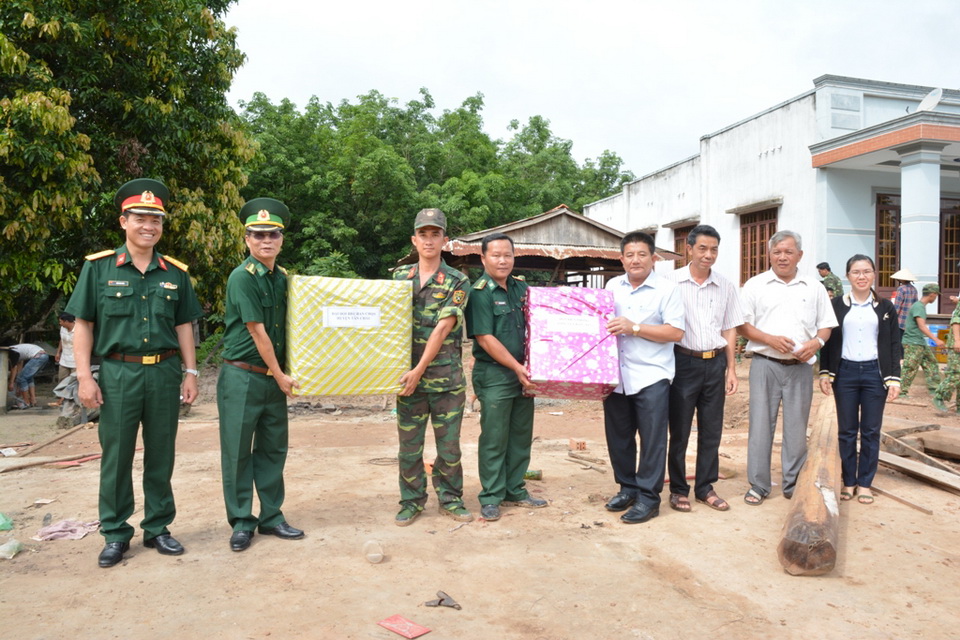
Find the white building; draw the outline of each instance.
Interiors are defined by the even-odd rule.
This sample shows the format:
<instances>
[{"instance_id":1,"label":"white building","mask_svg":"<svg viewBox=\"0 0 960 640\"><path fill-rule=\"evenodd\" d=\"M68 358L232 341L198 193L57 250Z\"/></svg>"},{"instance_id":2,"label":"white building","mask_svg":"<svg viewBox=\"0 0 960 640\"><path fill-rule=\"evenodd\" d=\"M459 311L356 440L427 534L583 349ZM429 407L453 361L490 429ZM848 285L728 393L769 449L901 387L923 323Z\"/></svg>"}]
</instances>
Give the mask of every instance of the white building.
<instances>
[{"instance_id":1,"label":"white building","mask_svg":"<svg viewBox=\"0 0 960 640\"><path fill-rule=\"evenodd\" d=\"M584 215L623 232L639 228L654 233L657 244L682 251L686 233L697 223L714 225L723 237L717 269L740 283L767 268L766 241L777 229L789 229L802 234L804 255L800 268L805 274L816 275L815 264L825 260L842 279L847 258L858 252L874 257L878 267L878 288L885 296L896 286L889 276L904 266L918 276L918 284L938 281L942 290L940 312L953 309L948 297L960 292L960 91L947 90L924 101L933 88L826 75L816 79L812 90L700 139L700 153L626 184L621 193L585 206Z\"/></svg>"}]
</instances>

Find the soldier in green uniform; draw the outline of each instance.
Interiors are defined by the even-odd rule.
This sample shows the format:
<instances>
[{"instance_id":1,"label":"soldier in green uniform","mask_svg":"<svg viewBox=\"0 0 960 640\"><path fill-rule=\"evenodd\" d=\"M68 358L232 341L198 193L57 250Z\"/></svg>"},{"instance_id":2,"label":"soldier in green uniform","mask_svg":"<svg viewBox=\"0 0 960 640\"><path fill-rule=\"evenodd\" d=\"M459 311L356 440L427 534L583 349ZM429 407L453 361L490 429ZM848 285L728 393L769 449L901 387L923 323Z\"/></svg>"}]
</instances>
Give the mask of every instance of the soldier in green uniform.
<instances>
[{"instance_id":1,"label":"soldier in green uniform","mask_svg":"<svg viewBox=\"0 0 960 640\"><path fill-rule=\"evenodd\" d=\"M122 185L113 200L121 213L119 221L127 239L123 246L88 256L65 311L76 316L74 345L80 401L88 408L100 407L99 438L102 450L99 503L101 531L107 542L98 559L99 567L112 567L121 561L135 530L127 521L134 511L132 468L139 427L142 423L144 516L140 524L146 546L166 555L180 555L185 550L166 528L175 518L175 504L171 486L180 400L191 404L198 396L195 346L192 322L203 315L185 265L154 250L162 234L168 190L160 181L139 178ZM91 374L91 355L102 357L98 384ZM187 373L181 373L181 361Z\"/></svg>"},{"instance_id":2,"label":"soldier in green uniform","mask_svg":"<svg viewBox=\"0 0 960 640\"><path fill-rule=\"evenodd\" d=\"M939 367L932 350L925 338L931 339L938 348L945 345L929 328L926 321L926 305L931 304L939 297L940 289L936 283L929 283L923 286L920 299L912 305L908 313L902 340L904 354L900 397L909 397L908 392L919 369L924 370L929 393L934 396L941 381Z\"/></svg>"},{"instance_id":3,"label":"soldier in green uniform","mask_svg":"<svg viewBox=\"0 0 960 640\"><path fill-rule=\"evenodd\" d=\"M839 277L832 272L830 266L827 262L822 262L817 265L818 272L822 279L822 283L826 289L831 299L843 297L844 292L843 286Z\"/></svg>"},{"instance_id":4,"label":"soldier in green uniform","mask_svg":"<svg viewBox=\"0 0 960 640\"><path fill-rule=\"evenodd\" d=\"M398 268L394 273L394 280L410 280L413 285L413 327L412 368L399 379L402 388L397 397L399 460L400 510L395 519L397 526L407 526L420 515L427 500L426 477L423 459L427 421L431 418L437 452L432 471L432 483L438 495L441 513L463 522L473 521L473 517L463 504L463 471L461 463L460 434L466 392L461 353L462 322L469 289L469 281L463 273L449 267L441 258L441 248L447 242L445 214L438 209L423 209L416 216L411 241L418 253L418 264Z\"/></svg>"},{"instance_id":5,"label":"soldier in green uniform","mask_svg":"<svg viewBox=\"0 0 960 640\"><path fill-rule=\"evenodd\" d=\"M951 316L949 324L949 330L946 342L947 352L947 367L942 379L934 394L932 402L936 409L944 412L948 410L945 403L950 401L954 394L957 393L957 412L960 413L960 304L957 304Z\"/></svg>"},{"instance_id":6,"label":"soldier in green uniform","mask_svg":"<svg viewBox=\"0 0 960 640\"><path fill-rule=\"evenodd\" d=\"M287 271L275 262L283 244L283 230L289 217L288 208L280 201L270 198L257 198L246 203L239 214L245 228L245 241L251 255L229 275L227 286L223 358L225 362L218 377L217 394L220 428L222 479L228 521L233 530L229 548L239 553L250 546L254 530L283 539L301 539L305 533L287 524L281 509L284 498L283 472L288 448L288 416L286 399L299 384L284 372L286 345ZM260 502L259 517L253 516L253 490L255 486Z\"/></svg>"},{"instance_id":7,"label":"soldier in green uniform","mask_svg":"<svg viewBox=\"0 0 960 640\"><path fill-rule=\"evenodd\" d=\"M481 403L481 432L478 445L479 473L482 489L479 497L482 518L492 521L500 519L500 503L533 508L547 507L547 501L530 496L525 487L524 476L530 461L534 413L534 398L524 396L524 390L533 386L524 363L526 327L523 309L528 285L518 276L513 276L514 250L512 239L501 232L485 236L481 245L484 274L474 283L467 311L467 335L474 340L473 353L475 360L472 378L474 390Z\"/></svg>"}]
</instances>

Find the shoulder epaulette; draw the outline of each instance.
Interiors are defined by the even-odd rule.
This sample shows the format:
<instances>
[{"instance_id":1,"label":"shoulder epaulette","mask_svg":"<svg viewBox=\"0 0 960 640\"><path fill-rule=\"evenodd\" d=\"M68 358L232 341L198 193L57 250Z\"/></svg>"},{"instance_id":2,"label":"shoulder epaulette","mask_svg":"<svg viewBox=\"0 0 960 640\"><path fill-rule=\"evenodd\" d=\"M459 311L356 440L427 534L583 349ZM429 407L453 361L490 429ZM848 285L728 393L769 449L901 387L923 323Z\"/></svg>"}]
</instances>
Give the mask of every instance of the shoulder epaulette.
<instances>
[{"instance_id":1,"label":"shoulder epaulette","mask_svg":"<svg viewBox=\"0 0 960 640\"><path fill-rule=\"evenodd\" d=\"M277 265L276 268L281 274L286 275L288 274L287 270L284 267Z\"/></svg>"},{"instance_id":2,"label":"shoulder epaulette","mask_svg":"<svg viewBox=\"0 0 960 640\"><path fill-rule=\"evenodd\" d=\"M256 268L255 264L251 262L247 264L244 268L244 270L251 274L256 275Z\"/></svg>"},{"instance_id":3,"label":"shoulder epaulette","mask_svg":"<svg viewBox=\"0 0 960 640\"><path fill-rule=\"evenodd\" d=\"M516 280L521 281L525 281L525 276L523 275L513 275L512 277Z\"/></svg>"},{"instance_id":4,"label":"shoulder epaulette","mask_svg":"<svg viewBox=\"0 0 960 640\"><path fill-rule=\"evenodd\" d=\"M106 250L99 252L85 256L85 259L89 261L97 260L109 256L113 255L117 252L114 250Z\"/></svg>"},{"instance_id":5,"label":"shoulder epaulette","mask_svg":"<svg viewBox=\"0 0 960 640\"><path fill-rule=\"evenodd\" d=\"M167 255L162 256L166 261L182 270L182 271L187 272L189 267L184 263Z\"/></svg>"},{"instance_id":6,"label":"shoulder epaulette","mask_svg":"<svg viewBox=\"0 0 960 640\"><path fill-rule=\"evenodd\" d=\"M486 282L483 278L479 279L473 284L472 288L476 290L481 290L486 286Z\"/></svg>"}]
</instances>

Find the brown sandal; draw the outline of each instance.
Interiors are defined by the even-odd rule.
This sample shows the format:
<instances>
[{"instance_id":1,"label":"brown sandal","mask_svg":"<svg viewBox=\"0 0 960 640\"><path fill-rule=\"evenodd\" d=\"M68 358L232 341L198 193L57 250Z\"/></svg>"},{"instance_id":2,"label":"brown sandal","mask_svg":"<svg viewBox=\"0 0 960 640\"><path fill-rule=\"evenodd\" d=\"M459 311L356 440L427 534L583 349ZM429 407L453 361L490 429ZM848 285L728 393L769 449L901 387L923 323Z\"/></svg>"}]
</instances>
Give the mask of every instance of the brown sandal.
<instances>
[{"instance_id":1,"label":"brown sandal","mask_svg":"<svg viewBox=\"0 0 960 640\"><path fill-rule=\"evenodd\" d=\"M703 499L697 499L697 502L705 504L714 510L723 511L727 511L730 507L728 503L717 495L715 491L711 490Z\"/></svg>"},{"instance_id":2,"label":"brown sandal","mask_svg":"<svg viewBox=\"0 0 960 640\"><path fill-rule=\"evenodd\" d=\"M692 507L687 497L681 494L675 494L671 493L669 499L669 503L672 509L685 513L691 511Z\"/></svg>"}]
</instances>

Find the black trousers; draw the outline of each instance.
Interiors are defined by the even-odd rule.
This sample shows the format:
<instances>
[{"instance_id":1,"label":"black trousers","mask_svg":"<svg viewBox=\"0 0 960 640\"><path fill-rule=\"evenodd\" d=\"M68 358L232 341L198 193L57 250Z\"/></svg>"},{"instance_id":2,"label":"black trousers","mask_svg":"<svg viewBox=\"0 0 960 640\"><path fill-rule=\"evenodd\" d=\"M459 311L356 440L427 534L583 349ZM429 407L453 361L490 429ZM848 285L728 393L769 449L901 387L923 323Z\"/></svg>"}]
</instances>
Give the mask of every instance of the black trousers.
<instances>
[{"instance_id":1,"label":"black trousers","mask_svg":"<svg viewBox=\"0 0 960 640\"><path fill-rule=\"evenodd\" d=\"M604 414L607 445L615 480L620 486L621 491L634 495L638 501L650 507L659 507L664 480L667 439L670 383L665 379L652 384L633 395L613 393L604 400ZM637 455L637 434L640 442L639 461Z\"/></svg>"},{"instance_id":2,"label":"black trousers","mask_svg":"<svg viewBox=\"0 0 960 640\"><path fill-rule=\"evenodd\" d=\"M687 496L691 487L686 479L685 457L694 414L696 410L698 428L694 494L696 498L703 499L713 488L713 483L718 480L719 468L718 452L722 434L725 397L725 383L726 361L725 355L706 360L676 352L675 357L675 377L670 389L668 468L670 483L670 492Z\"/></svg>"}]
</instances>

